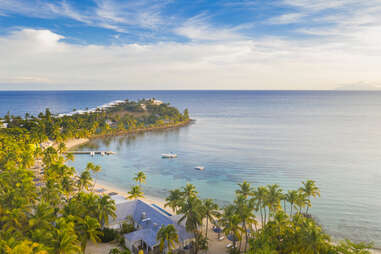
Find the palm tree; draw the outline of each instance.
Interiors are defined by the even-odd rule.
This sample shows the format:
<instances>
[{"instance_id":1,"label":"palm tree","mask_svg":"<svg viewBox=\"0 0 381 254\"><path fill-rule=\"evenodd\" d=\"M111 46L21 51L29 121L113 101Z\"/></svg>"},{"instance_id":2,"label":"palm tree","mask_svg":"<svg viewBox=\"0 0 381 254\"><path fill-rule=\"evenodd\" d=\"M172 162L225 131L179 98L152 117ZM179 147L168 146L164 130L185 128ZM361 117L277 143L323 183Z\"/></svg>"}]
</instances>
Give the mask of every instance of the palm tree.
<instances>
[{"instance_id":1,"label":"palm tree","mask_svg":"<svg viewBox=\"0 0 381 254\"><path fill-rule=\"evenodd\" d=\"M79 221L79 231L81 242L81 248L83 253L85 253L85 251L88 240L90 240L94 242L99 242L100 240L99 236L103 233L99 232L100 225L96 219L86 215L84 219L78 217Z\"/></svg>"},{"instance_id":2,"label":"palm tree","mask_svg":"<svg viewBox=\"0 0 381 254\"><path fill-rule=\"evenodd\" d=\"M31 216L28 221L29 225L32 229L35 228L43 228L47 229L51 228L52 222L53 222L55 217L54 214L54 210L48 203L44 202L40 202L34 210L32 215Z\"/></svg>"},{"instance_id":3,"label":"palm tree","mask_svg":"<svg viewBox=\"0 0 381 254\"><path fill-rule=\"evenodd\" d=\"M295 202L295 204L299 209L298 211L300 215L302 212L302 208L306 207L306 205L310 205L310 201L304 192L300 191L298 191L298 196Z\"/></svg>"},{"instance_id":4,"label":"palm tree","mask_svg":"<svg viewBox=\"0 0 381 254\"><path fill-rule=\"evenodd\" d=\"M286 193L286 198L287 202L291 203L290 204L290 217L292 217L293 207L298 198L298 191L294 190L289 190L287 194Z\"/></svg>"},{"instance_id":5,"label":"palm tree","mask_svg":"<svg viewBox=\"0 0 381 254\"><path fill-rule=\"evenodd\" d=\"M221 222L220 222L223 228L223 231L227 237L228 236L230 235L233 239L233 247L236 248L236 242L241 240L241 235L242 229L239 224L240 224L240 218L238 214L236 212L236 208L234 205L230 205L226 207L225 206L223 217L222 215Z\"/></svg>"},{"instance_id":6,"label":"palm tree","mask_svg":"<svg viewBox=\"0 0 381 254\"><path fill-rule=\"evenodd\" d=\"M316 197L319 196L320 198L320 192L319 188L315 185L315 181L311 180L306 181L308 182L302 182L303 186L303 187L300 188L300 191L304 192L308 199L312 196L312 197ZM307 213L308 215L308 210L310 206L307 206L306 214Z\"/></svg>"},{"instance_id":7,"label":"palm tree","mask_svg":"<svg viewBox=\"0 0 381 254\"><path fill-rule=\"evenodd\" d=\"M67 223L64 218L59 218L56 224L58 226L53 231L51 243L55 254L76 254L80 252L81 250L77 236L74 229L74 223L72 222Z\"/></svg>"},{"instance_id":8,"label":"palm tree","mask_svg":"<svg viewBox=\"0 0 381 254\"><path fill-rule=\"evenodd\" d=\"M206 239L208 239L208 224L209 220L213 221L217 218L219 218L221 214L220 213L218 210L219 209L217 204L212 201L214 200L210 199L207 199L203 201L204 216L206 217Z\"/></svg>"},{"instance_id":9,"label":"palm tree","mask_svg":"<svg viewBox=\"0 0 381 254\"><path fill-rule=\"evenodd\" d=\"M183 196L182 192L178 189L173 189L175 190L170 190L169 196L166 199L167 203L163 206L165 207L169 207L176 213L177 213L177 209L181 206L180 205L184 200L183 201Z\"/></svg>"},{"instance_id":10,"label":"palm tree","mask_svg":"<svg viewBox=\"0 0 381 254\"><path fill-rule=\"evenodd\" d=\"M139 183L140 186L141 184L146 182L146 174L145 176L144 172L140 171L136 174L136 177L132 178L138 183Z\"/></svg>"},{"instance_id":11,"label":"palm tree","mask_svg":"<svg viewBox=\"0 0 381 254\"><path fill-rule=\"evenodd\" d=\"M254 196L253 200L254 199L256 203L256 208L257 212L258 210L260 211L261 219L261 225L263 228L266 222L266 210L265 203L267 199L268 193L268 192L267 188L260 186L262 187L259 187L253 192Z\"/></svg>"},{"instance_id":12,"label":"palm tree","mask_svg":"<svg viewBox=\"0 0 381 254\"><path fill-rule=\"evenodd\" d=\"M159 241L160 241L160 252L164 252L163 251L166 243L166 248L168 251L169 252L175 248L175 244L178 243L179 243L178 236L176 229L173 224L169 224L169 225L161 227L157 233L156 239Z\"/></svg>"},{"instance_id":13,"label":"palm tree","mask_svg":"<svg viewBox=\"0 0 381 254\"><path fill-rule=\"evenodd\" d=\"M128 196L128 199L133 199L142 198L144 197L144 193L141 190L140 186L139 185L136 185L132 186L130 191L127 193L131 194Z\"/></svg>"},{"instance_id":14,"label":"palm tree","mask_svg":"<svg viewBox=\"0 0 381 254\"><path fill-rule=\"evenodd\" d=\"M89 190L89 188L91 185L91 181L92 179L89 170L86 170L81 173L79 178L78 181L78 187L79 191L82 191L84 189Z\"/></svg>"},{"instance_id":15,"label":"palm tree","mask_svg":"<svg viewBox=\"0 0 381 254\"><path fill-rule=\"evenodd\" d=\"M97 173L101 171L101 167L98 165L94 165L93 163L89 162L86 167L86 171L87 170L91 171L90 170L95 174L95 179L92 189L92 192L96 184L97 177Z\"/></svg>"},{"instance_id":16,"label":"palm tree","mask_svg":"<svg viewBox=\"0 0 381 254\"><path fill-rule=\"evenodd\" d=\"M195 253L197 254L199 249L199 244L200 236L199 238L200 233L198 229L201 224L202 226L202 201L197 198L197 196L190 196L189 198L185 200L180 209L180 210L177 212L183 216L179 219L178 223L180 223L185 220L185 226L187 231L193 233L196 240L195 243Z\"/></svg>"},{"instance_id":17,"label":"palm tree","mask_svg":"<svg viewBox=\"0 0 381 254\"><path fill-rule=\"evenodd\" d=\"M238 195L242 195L246 198L250 195L252 194L252 190L250 184L247 182L245 181L241 184L237 184L241 187L240 188L239 190L236 190L236 194Z\"/></svg>"},{"instance_id":18,"label":"palm tree","mask_svg":"<svg viewBox=\"0 0 381 254\"><path fill-rule=\"evenodd\" d=\"M97 204L97 208L98 220L102 228L109 223L109 218L110 216L115 219L116 217L115 210L116 212L115 201L110 198L111 197L107 195L103 195L98 201Z\"/></svg>"},{"instance_id":19,"label":"palm tree","mask_svg":"<svg viewBox=\"0 0 381 254\"><path fill-rule=\"evenodd\" d=\"M70 161L68 160L73 161L74 161L75 157L74 157L73 153L67 153L66 156L66 161Z\"/></svg>"},{"instance_id":20,"label":"palm tree","mask_svg":"<svg viewBox=\"0 0 381 254\"><path fill-rule=\"evenodd\" d=\"M67 150L65 143L61 142L62 143L59 143L57 150L57 152L61 154Z\"/></svg>"},{"instance_id":21,"label":"palm tree","mask_svg":"<svg viewBox=\"0 0 381 254\"><path fill-rule=\"evenodd\" d=\"M279 210L281 206L280 203L283 196L282 191L277 184L273 184L275 185L268 185L268 194L266 202L269 208L269 212L273 215Z\"/></svg>"},{"instance_id":22,"label":"palm tree","mask_svg":"<svg viewBox=\"0 0 381 254\"><path fill-rule=\"evenodd\" d=\"M236 212L240 219L242 223L242 229L245 235L245 248L244 252L246 253L248 240L248 226L251 226L252 224L256 225L256 222L254 212L254 208L255 204L254 200L248 200L242 195L238 195L234 203L236 207ZM241 243L240 241L240 245L239 249L241 249Z\"/></svg>"},{"instance_id":23,"label":"palm tree","mask_svg":"<svg viewBox=\"0 0 381 254\"><path fill-rule=\"evenodd\" d=\"M183 195L185 199L189 199L189 198L197 196L198 191L197 193L195 186L192 184L187 184L184 188Z\"/></svg>"}]
</instances>

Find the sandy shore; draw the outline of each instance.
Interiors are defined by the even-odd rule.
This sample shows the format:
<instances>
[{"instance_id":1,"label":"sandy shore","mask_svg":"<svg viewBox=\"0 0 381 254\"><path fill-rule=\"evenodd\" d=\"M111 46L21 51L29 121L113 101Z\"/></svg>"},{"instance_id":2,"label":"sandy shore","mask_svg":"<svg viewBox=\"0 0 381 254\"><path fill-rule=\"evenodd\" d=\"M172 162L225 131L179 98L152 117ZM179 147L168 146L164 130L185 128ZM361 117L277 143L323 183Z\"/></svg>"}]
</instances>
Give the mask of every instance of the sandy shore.
<instances>
[{"instance_id":1,"label":"sandy shore","mask_svg":"<svg viewBox=\"0 0 381 254\"><path fill-rule=\"evenodd\" d=\"M90 140L87 138L80 138L78 139L72 139L65 141L66 148L69 150L70 149L72 149L77 146L87 143Z\"/></svg>"}]
</instances>

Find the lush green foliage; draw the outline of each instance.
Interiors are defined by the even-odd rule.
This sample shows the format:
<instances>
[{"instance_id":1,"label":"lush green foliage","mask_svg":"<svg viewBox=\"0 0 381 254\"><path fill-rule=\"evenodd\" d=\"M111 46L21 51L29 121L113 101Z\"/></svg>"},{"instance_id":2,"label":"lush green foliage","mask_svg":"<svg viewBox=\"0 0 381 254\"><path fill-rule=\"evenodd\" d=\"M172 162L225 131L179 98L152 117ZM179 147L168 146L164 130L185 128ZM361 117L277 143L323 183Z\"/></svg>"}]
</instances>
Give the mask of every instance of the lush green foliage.
<instances>
[{"instance_id":1,"label":"lush green foliage","mask_svg":"<svg viewBox=\"0 0 381 254\"><path fill-rule=\"evenodd\" d=\"M370 244L362 243L356 244L348 240L335 244L309 213L312 197L320 196L319 190L316 186L314 181L308 180L297 190L291 190L285 193L276 184L263 187L253 188L246 181L239 185L234 202L224 208L222 213L218 210L218 206L211 199L199 200L195 186L190 184L186 185L183 190L177 189L170 191L166 204L179 214L183 215L180 221L185 221L186 229L195 235L194 249L197 254L199 249L207 248L207 229L203 235L203 220L207 225L209 220L225 234L232 241L233 245L229 252L236 253L292 254L369 254Z\"/></svg>"},{"instance_id":2,"label":"lush green foliage","mask_svg":"<svg viewBox=\"0 0 381 254\"><path fill-rule=\"evenodd\" d=\"M66 149L63 141L72 138L88 137L94 135L112 134L126 131L156 127L179 123L188 120L188 113L184 114L179 113L177 109L166 104L155 105L152 100L144 100L137 102L126 101L110 108L90 113L68 115L59 117L52 115L48 109L37 116L26 114L24 118L6 115L4 121L9 127L0 129L0 253L77 253L84 252L89 241L111 240L113 233L103 227L108 224L109 217L115 217L115 203L108 195L99 196L92 193L94 186L93 175L100 171L100 167L89 163L84 171L79 175L75 175L75 169L66 165L66 161L74 157L69 154L62 156ZM136 179L140 186L145 180L145 174L140 172ZM137 198L141 195L139 191L133 193Z\"/></svg>"}]
</instances>

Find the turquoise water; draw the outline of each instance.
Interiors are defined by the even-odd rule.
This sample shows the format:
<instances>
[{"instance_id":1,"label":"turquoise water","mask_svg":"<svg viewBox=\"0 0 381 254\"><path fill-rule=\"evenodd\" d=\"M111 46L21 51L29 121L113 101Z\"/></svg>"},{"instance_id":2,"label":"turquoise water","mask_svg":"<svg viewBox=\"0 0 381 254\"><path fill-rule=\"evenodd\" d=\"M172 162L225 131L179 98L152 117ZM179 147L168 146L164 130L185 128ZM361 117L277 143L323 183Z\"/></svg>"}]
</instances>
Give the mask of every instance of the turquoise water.
<instances>
[{"instance_id":1,"label":"turquoise water","mask_svg":"<svg viewBox=\"0 0 381 254\"><path fill-rule=\"evenodd\" d=\"M196 120L194 124L179 129L103 139L95 139L88 145L92 148L117 151L116 155L102 157L76 156L76 160L73 164L79 170L83 169L88 161L101 165L102 169L98 176L99 180L127 190L132 183L132 177L139 170L143 170L147 175L146 194L162 198L167 195L168 190L182 186L189 182L195 184L201 196L213 198L222 204L232 201L237 184L245 180L256 186L276 183L286 190L299 187L302 180L314 179L321 190L321 199L314 200L312 213L327 230L337 238L347 237L356 240L374 240L377 247L381 247L381 93L377 92L299 91L265 91L116 91L84 92L35 92L31 95L26 92L0 92L0 111L2 115L12 108L11 113L22 114L27 111L34 113L48 106L55 112L68 112L75 108L94 107L114 100L128 98L133 99L153 97L166 101L182 109L189 108L191 116ZM160 153L175 152L179 156L175 159L161 159ZM192 168L201 165L205 166L205 171L197 171Z\"/></svg>"}]
</instances>

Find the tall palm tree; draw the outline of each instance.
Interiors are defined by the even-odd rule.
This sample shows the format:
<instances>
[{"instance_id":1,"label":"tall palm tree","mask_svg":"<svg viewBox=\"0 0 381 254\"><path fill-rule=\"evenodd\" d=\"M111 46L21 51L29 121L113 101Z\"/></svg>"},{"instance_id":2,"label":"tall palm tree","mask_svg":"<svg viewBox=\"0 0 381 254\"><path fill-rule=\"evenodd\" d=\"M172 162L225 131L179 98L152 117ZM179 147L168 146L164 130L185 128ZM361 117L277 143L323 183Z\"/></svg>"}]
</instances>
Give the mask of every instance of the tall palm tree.
<instances>
[{"instance_id":1,"label":"tall palm tree","mask_svg":"<svg viewBox=\"0 0 381 254\"><path fill-rule=\"evenodd\" d=\"M162 253L165 247L170 254L170 251L174 249L176 244L179 243L179 240L177 232L175 226L171 224L169 224L169 225L161 227L157 233L156 239L159 241L160 241L160 253L161 251Z\"/></svg>"},{"instance_id":2,"label":"tall palm tree","mask_svg":"<svg viewBox=\"0 0 381 254\"><path fill-rule=\"evenodd\" d=\"M139 183L140 186L141 184L146 182L146 176L143 171L139 171L133 179L138 183Z\"/></svg>"},{"instance_id":3,"label":"tall palm tree","mask_svg":"<svg viewBox=\"0 0 381 254\"><path fill-rule=\"evenodd\" d=\"M132 186L130 191L127 193L131 194L128 196L128 199L133 199L142 198L144 197L144 193L141 190L140 186L139 185L136 185Z\"/></svg>"},{"instance_id":4,"label":"tall palm tree","mask_svg":"<svg viewBox=\"0 0 381 254\"><path fill-rule=\"evenodd\" d=\"M223 217L222 215L221 222L220 222L223 228L223 231L227 237L228 236L230 235L233 239L233 244L234 250L236 247L236 242L241 240L241 235L242 229L240 225L240 218L236 211L236 207L234 205L230 205L226 207L225 206Z\"/></svg>"},{"instance_id":5,"label":"tall palm tree","mask_svg":"<svg viewBox=\"0 0 381 254\"><path fill-rule=\"evenodd\" d=\"M266 187L260 186L253 192L254 196L253 200L254 199L256 203L256 210L258 210L260 211L261 219L261 225L263 228L266 222L266 202L268 194L268 191Z\"/></svg>"},{"instance_id":6,"label":"tall palm tree","mask_svg":"<svg viewBox=\"0 0 381 254\"><path fill-rule=\"evenodd\" d=\"M311 180L307 180L309 181L303 182L302 181L303 187L300 188L300 191L304 192L308 199L310 199L310 197L315 197L319 196L320 198L320 191L318 187L316 186L315 181ZM306 214L307 213L308 215L308 210L310 206L307 206Z\"/></svg>"},{"instance_id":7,"label":"tall palm tree","mask_svg":"<svg viewBox=\"0 0 381 254\"><path fill-rule=\"evenodd\" d=\"M248 200L242 195L238 195L234 202L234 203L236 207L236 213L239 217L242 223L242 230L245 235L245 244L244 251L246 254L248 239L248 229L251 228L252 230L251 226L252 224L256 225L254 210L255 203L253 199L249 200ZM241 240L239 250L241 249Z\"/></svg>"},{"instance_id":8,"label":"tall palm tree","mask_svg":"<svg viewBox=\"0 0 381 254\"><path fill-rule=\"evenodd\" d=\"M198 192L196 190L195 186L192 184L188 184L184 187L183 194L184 198L187 199L191 198L192 197L196 197Z\"/></svg>"},{"instance_id":9,"label":"tall palm tree","mask_svg":"<svg viewBox=\"0 0 381 254\"><path fill-rule=\"evenodd\" d=\"M286 199L288 203L289 201L290 205L290 217L292 217L292 214L294 205L298 198L298 191L294 190L289 190L286 194Z\"/></svg>"},{"instance_id":10,"label":"tall palm tree","mask_svg":"<svg viewBox=\"0 0 381 254\"><path fill-rule=\"evenodd\" d=\"M79 191L82 191L84 189L89 190L89 188L91 185L91 179L92 181L91 175L89 171L90 170L84 170L80 175L78 181L78 187Z\"/></svg>"},{"instance_id":11,"label":"tall palm tree","mask_svg":"<svg viewBox=\"0 0 381 254\"><path fill-rule=\"evenodd\" d=\"M295 202L296 207L297 206L299 214L303 213L302 212L302 209L307 206L310 205L310 201L305 193L301 191L298 191L298 196Z\"/></svg>"},{"instance_id":12,"label":"tall palm tree","mask_svg":"<svg viewBox=\"0 0 381 254\"><path fill-rule=\"evenodd\" d=\"M31 229L35 228L39 228L50 229L55 217L54 210L48 203L44 202L40 202L34 210L28 221L29 225Z\"/></svg>"},{"instance_id":13,"label":"tall palm tree","mask_svg":"<svg viewBox=\"0 0 381 254\"><path fill-rule=\"evenodd\" d=\"M183 201L183 196L182 192L178 189L173 189L175 190L170 190L169 196L166 199L167 203L163 206L165 207L169 207L176 213L181 204L184 200Z\"/></svg>"},{"instance_id":14,"label":"tall palm tree","mask_svg":"<svg viewBox=\"0 0 381 254\"><path fill-rule=\"evenodd\" d=\"M98 220L102 228L109 223L109 217L116 218L116 214L115 213L116 209L115 205L115 201L110 198L111 197L107 195L103 195L99 200L98 198L97 207Z\"/></svg>"},{"instance_id":15,"label":"tall palm tree","mask_svg":"<svg viewBox=\"0 0 381 254\"><path fill-rule=\"evenodd\" d=\"M205 236L207 240L208 238L208 226L209 220L213 221L221 216L218 206L216 203L214 203L212 199L206 199L203 201L203 205L204 215L206 218L206 231Z\"/></svg>"},{"instance_id":16,"label":"tall palm tree","mask_svg":"<svg viewBox=\"0 0 381 254\"><path fill-rule=\"evenodd\" d=\"M195 243L195 253L197 254L199 249L199 243L200 237L199 226L202 225L202 201L197 198L197 196L190 196L189 198L185 200L180 209L177 213L182 214L182 216L179 220L178 223L185 221L185 226L187 231L193 233L196 240Z\"/></svg>"},{"instance_id":17,"label":"tall palm tree","mask_svg":"<svg viewBox=\"0 0 381 254\"><path fill-rule=\"evenodd\" d=\"M101 167L98 165L94 165L93 163L89 162L86 167L86 170L93 172L93 173L95 176L94 185L93 183L92 191L93 191L96 184L97 177L97 173L101 171Z\"/></svg>"},{"instance_id":18,"label":"tall palm tree","mask_svg":"<svg viewBox=\"0 0 381 254\"><path fill-rule=\"evenodd\" d=\"M244 181L242 184L238 184L240 187L240 189L236 190L236 194L238 195L242 195L246 198L250 195L252 194L252 190L250 184L248 182Z\"/></svg>"},{"instance_id":19,"label":"tall palm tree","mask_svg":"<svg viewBox=\"0 0 381 254\"><path fill-rule=\"evenodd\" d=\"M81 242L81 248L83 253L85 253L85 251L87 244L88 240L90 240L94 242L99 242L100 240L99 236L102 234L99 230L100 226L99 222L94 218L86 215L84 219L78 217L79 221L79 231Z\"/></svg>"},{"instance_id":20,"label":"tall palm tree","mask_svg":"<svg viewBox=\"0 0 381 254\"><path fill-rule=\"evenodd\" d=\"M281 207L280 203L283 196L282 191L277 184L273 184L275 185L269 185L267 186L268 190L268 194L266 202L268 207L269 207L270 214L274 215L280 208Z\"/></svg>"},{"instance_id":21,"label":"tall palm tree","mask_svg":"<svg viewBox=\"0 0 381 254\"><path fill-rule=\"evenodd\" d=\"M72 222L67 223L64 218L59 218L56 224L57 225L55 229L53 230L51 244L53 248L53 253L58 254L76 254L80 252L81 250L77 236L74 229L74 223Z\"/></svg>"}]
</instances>

